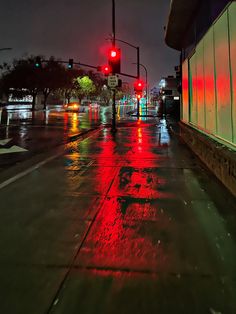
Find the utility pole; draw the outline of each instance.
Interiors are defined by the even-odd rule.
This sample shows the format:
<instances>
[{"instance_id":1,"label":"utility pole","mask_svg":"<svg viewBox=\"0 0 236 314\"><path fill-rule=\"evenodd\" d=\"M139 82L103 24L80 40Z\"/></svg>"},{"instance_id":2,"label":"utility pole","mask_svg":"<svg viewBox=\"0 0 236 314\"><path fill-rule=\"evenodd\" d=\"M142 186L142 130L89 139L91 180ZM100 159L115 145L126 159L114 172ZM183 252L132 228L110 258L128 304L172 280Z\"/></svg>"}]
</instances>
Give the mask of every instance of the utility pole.
<instances>
[{"instance_id":1,"label":"utility pole","mask_svg":"<svg viewBox=\"0 0 236 314\"><path fill-rule=\"evenodd\" d=\"M115 46L116 36L115 21L115 0L112 0L112 44L114 48Z\"/></svg>"},{"instance_id":2,"label":"utility pole","mask_svg":"<svg viewBox=\"0 0 236 314\"><path fill-rule=\"evenodd\" d=\"M112 112L112 125L111 132L115 132L114 133L117 131L116 126L116 90L114 87L113 91L113 95ZM116 42L116 37L115 20L115 0L112 0L112 45L114 49ZM111 73L114 75L115 75L115 73Z\"/></svg>"},{"instance_id":3,"label":"utility pole","mask_svg":"<svg viewBox=\"0 0 236 314\"><path fill-rule=\"evenodd\" d=\"M146 116L147 114L147 110L148 96L148 80L147 73L147 69L143 64L139 63L139 67L141 66L145 71L145 78L146 92ZM137 63L133 63L131 64L136 64L137 66Z\"/></svg>"},{"instance_id":4,"label":"utility pole","mask_svg":"<svg viewBox=\"0 0 236 314\"><path fill-rule=\"evenodd\" d=\"M138 46L137 48L137 76L139 82L140 79L140 51ZM140 100L137 96L137 117L139 120L140 114Z\"/></svg>"}]
</instances>

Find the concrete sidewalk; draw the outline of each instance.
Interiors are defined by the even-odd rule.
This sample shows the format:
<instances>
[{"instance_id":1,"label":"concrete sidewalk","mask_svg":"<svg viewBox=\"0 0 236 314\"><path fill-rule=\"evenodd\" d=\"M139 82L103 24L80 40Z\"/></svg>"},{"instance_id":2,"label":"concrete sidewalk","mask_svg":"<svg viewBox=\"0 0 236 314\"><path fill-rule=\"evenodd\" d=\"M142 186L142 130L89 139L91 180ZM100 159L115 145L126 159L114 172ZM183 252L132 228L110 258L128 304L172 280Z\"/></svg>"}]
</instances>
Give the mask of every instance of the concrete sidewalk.
<instances>
[{"instance_id":1,"label":"concrete sidewalk","mask_svg":"<svg viewBox=\"0 0 236 314\"><path fill-rule=\"evenodd\" d=\"M191 153L167 128L165 120L150 119L145 121L122 123L114 136L107 127L84 140L67 144L64 155L57 157L29 174L0 190L0 268L0 313L15 314L43 314L47 313L68 314L108 314L145 313L172 314L236 313L236 207L235 200L223 186L203 168L201 164Z\"/></svg>"}]
</instances>

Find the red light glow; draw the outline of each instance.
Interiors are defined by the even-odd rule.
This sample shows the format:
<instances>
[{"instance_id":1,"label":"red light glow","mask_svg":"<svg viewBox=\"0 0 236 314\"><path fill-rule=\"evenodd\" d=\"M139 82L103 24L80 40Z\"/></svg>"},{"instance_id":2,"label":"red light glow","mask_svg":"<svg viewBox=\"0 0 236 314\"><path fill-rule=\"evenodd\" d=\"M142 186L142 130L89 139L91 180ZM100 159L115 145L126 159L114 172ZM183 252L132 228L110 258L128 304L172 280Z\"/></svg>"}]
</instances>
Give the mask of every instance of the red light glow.
<instances>
[{"instance_id":1,"label":"red light glow","mask_svg":"<svg viewBox=\"0 0 236 314\"><path fill-rule=\"evenodd\" d=\"M92 172L99 183L88 188L101 198L108 193L98 213L97 219L80 252L79 265L85 267L89 265L92 269L98 265L103 269L133 269L137 271L142 271L148 269L152 271L168 271L173 257L162 237L170 225L170 216L163 206L163 201L170 200L171 196L165 191L168 183L159 168L160 162L166 158L163 154L159 155L155 152L157 143L153 145L145 124L140 121L135 128L128 128L124 131L128 133L129 141L117 149L119 142L119 133L116 140L112 139L111 133L104 129L99 141L99 148L94 156L96 160ZM159 237L154 239L150 230L159 230ZM168 145L163 147L161 142L157 149L168 149ZM88 142L87 151L91 149L92 142ZM115 165L116 170L111 172ZM144 220L145 224L139 223Z\"/></svg>"},{"instance_id":2,"label":"red light glow","mask_svg":"<svg viewBox=\"0 0 236 314\"><path fill-rule=\"evenodd\" d=\"M139 80L138 80L134 82L134 90L137 92L141 92L143 90L144 86L144 85L143 81Z\"/></svg>"},{"instance_id":3,"label":"red light glow","mask_svg":"<svg viewBox=\"0 0 236 314\"><path fill-rule=\"evenodd\" d=\"M119 60L120 58L120 51L119 49L115 47L116 48L111 48L109 51L108 55L109 59L115 61L115 60Z\"/></svg>"},{"instance_id":4,"label":"red light glow","mask_svg":"<svg viewBox=\"0 0 236 314\"><path fill-rule=\"evenodd\" d=\"M112 70L110 66L108 65L104 65L104 67L103 65L101 69L103 73L103 74L107 74L111 73Z\"/></svg>"},{"instance_id":5,"label":"red light glow","mask_svg":"<svg viewBox=\"0 0 236 314\"><path fill-rule=\"evenodd\" d=\"M113 50L112 50L110 55L111 55L112 58L115 58L117 56L117 52Z\"/></svg>"}]
</instances>

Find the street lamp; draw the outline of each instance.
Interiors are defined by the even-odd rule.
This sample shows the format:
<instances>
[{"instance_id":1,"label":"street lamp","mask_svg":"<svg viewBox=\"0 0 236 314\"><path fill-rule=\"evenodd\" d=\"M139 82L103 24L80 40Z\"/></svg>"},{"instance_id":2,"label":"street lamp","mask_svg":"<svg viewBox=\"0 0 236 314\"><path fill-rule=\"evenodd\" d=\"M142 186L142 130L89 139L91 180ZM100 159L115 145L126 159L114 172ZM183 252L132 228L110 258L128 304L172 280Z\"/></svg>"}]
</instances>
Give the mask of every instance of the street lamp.
<instances>
[{"instance_id":1,"label":"street lamp","mask_svg":"<svg viewBox=\"0 0 236 314\"><path fill-rule=\"evenodd\" d=\"M143 64L139 63L139 66L142 66L144 68L145 72L145 79L146 83L145 81L146 85L146 113L147 115L147 110L148 96L148 84L147 73L147 69ZM131 63L134 64L138 64L136 63Z\"/></svg>"}]
</instances>

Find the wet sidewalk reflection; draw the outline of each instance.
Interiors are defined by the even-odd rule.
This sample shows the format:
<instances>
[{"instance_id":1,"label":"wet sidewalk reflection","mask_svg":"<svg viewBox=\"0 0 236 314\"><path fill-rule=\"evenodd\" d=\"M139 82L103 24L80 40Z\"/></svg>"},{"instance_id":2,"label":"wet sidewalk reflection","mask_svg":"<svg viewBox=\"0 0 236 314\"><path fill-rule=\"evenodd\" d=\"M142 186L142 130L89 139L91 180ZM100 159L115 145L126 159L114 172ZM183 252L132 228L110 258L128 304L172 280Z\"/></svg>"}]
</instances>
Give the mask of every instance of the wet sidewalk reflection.
<instances>
[{"instance_id":1,"label":"wet sidewalk reflection","mask_svg":"<svg viewBox=\"0 0 236 314\"><path fill-rule=\"evenodd\" d=\"M16 306L20 313L32 313L36 314L49 313L61 314L94 313L104 314L136 313L187 314L236 313L236 270L235 266L236 254L236 201L169 130L165 120L132 118L128 121L118 121L118 132L114 135L107 126L85 139L66 144L65 155L53 160L0 192L5 205L1 211L0 248L3 253L0 258L1 265L8 265L1 275L2 282L5 288L0 291L4 301L0 306L1 312L17 313ZM8 280L14 275L14 285ZM75 128L78 122L75 118Z\"/></svg>"}]
</instances>

